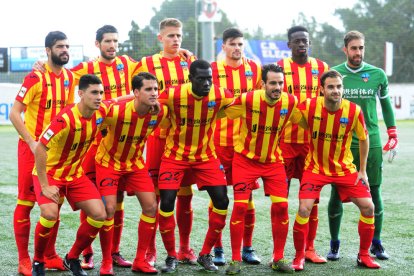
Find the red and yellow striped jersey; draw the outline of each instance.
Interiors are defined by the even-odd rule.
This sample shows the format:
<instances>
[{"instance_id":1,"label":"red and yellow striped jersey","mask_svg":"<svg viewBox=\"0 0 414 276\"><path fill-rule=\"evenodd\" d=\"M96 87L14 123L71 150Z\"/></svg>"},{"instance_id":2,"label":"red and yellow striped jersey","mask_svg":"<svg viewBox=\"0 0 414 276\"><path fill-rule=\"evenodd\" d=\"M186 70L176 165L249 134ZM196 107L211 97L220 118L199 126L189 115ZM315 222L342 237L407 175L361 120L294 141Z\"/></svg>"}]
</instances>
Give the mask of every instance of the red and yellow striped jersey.
<instances>
[{"instance_id":1,"label":"red and yellow striped jersey","mask_svg":"<svg viewBox=\"0 0 414 276\"><path fill-rule=\"evenodd\" d=\"M38 71L33 71L26 76L22 85L15 99L25 105L26 109L24 113L24 122L28 131L34 140L37 141L44 129L51 121L65 106L74 102L74 76L70 71L64 68L59 75L54 74L46 63L46 73L42 73Z\"/></svg>"},{"instance_id":2,"label":"red and yellow striped jersey","mask_svg":"<svg viewBox=\"0 0 414 276\"><path fill-rule=\"evenodd\" d=\"M255 90L241 95L235 102L225 109L226 115L230 118L234 118L241 117L240 137L235 142L235 151L249 158L262 163L284 162L280 150L278 146L280 135L293 113L298 112L297 107L297 99L292 95L282 92L281 96L277 102L272 105L267 102L265 90Z\"/></svg>"},{"instance_id":3,"label":"red and yellow striped jersey","mask_svg":"<svg viewBox=\"0 0 414 276\"><path fill-rule=\"evenodd\" d=\"M137 74L141 72L148 72L156 76L158 81L158 90L160 94L171 87L181 85L189 82L189 68L191 64L196 58L195 56L192 56L188 59L178 56L172 59L163 57L163 52L149 56L143 57L140 62L136 72L135 73ZM166 138L166 133L165 129L157 129L154 133L162 138Z\"/></svg>"},{"instance_id":4,"label":"red and yellow striped jersey","mask_svg":"<svg viewBox=\"0 0 414 276\"><path fill-rule=\"evenodd\" d=\"M100 129L101 125L109 110L112 101L104 101L101 105L100 109L94 113L91 118L83 118L78 108L78 104L67 106L59 115L54 118L50 124L44 131L39 140L42 143L48 148L47 154L46 169L47 174L55 179L65 181L71 181L76 177L80 177L83 173L81 165L85 155ZM36 174L36 168L33 173Z\"/></svg>"},{"instance_id":5,"label":"red and yellow striped jersey","mask_svg":"<svg viewBox=\"0 0 414 276\"><path fill-rule=\"evenodd\" d=\"M202 97L195 96L192 91L192 84L188 83L181 86L171 88L160 95L159 102L169 107L171 124L167 138L164 156L168 158L193 162L196 161L206 161L217 157L212 137L218 112L233 101L232 95L223 88L213 85L212 86L208 96Z\"/></svg>"},{"instance_id":6,"label":"red and yellow striped jersey","mask_svg":"<svg viewBox=\"0 0 414 276\"><path fill-rule=\"evenodd\" d=\"M359 106L347 100L342 99L340 109L335 112L329 112L324 106L324 97L319 97L310 99L298 106L301 111L306 122L309 127L310 137L310 149L305 162L305 169L314 173L329 176L343 176L347 174L357 172L353 162L353 157L350 149L353 131L360 140L367 140L367 133L363 113Z\"/></svg>"},{"instance_id":7,"label":"red and yellow striped jersey","mask_svg":"<svg viewBox=\"0 0 414 276\"><path fill-rule=\"evenodd\" d=\"M233 94L236 99L238 97L243 93L249 92L260 88L261 74L261 68L259 64L252 60L244 58L240 66L235 68L225 64L224 61L215 62L211 63L213 75L213 84L228 89ZM240 119L235 119L233 120L226 117L218 120L217 121L216 129L214 135L214 141L215 145L224 146L234 146L234 142L237 138L239 134L240 124Z\"/></svg>"},{"instance_id":8,"label":"red and yellow striped jersey","mask_svg":"<svg viewBox=\"0 0 414 276\"><path fill-rule=\"evenodd\" d=\"M134 105L134 100L130 101L124 101L112 106L108 114L103 123L108 132L99 145L95 159L97 163L104 167L110 167L117 171L132 171L138 169L143 169L145 165L142 155L147 138L161 122L163 120L167 120L168 110L167 106L162 106L159 114L155 115L147 114L141 117L137 112Z\"/></svg>"},{"instance_id":9,"label":"red and yellow striped jersey","mask_svg":"<svg viewBox=\"0 0 414 276\"><path fill-rule=\"evenodd\" d=\"M276 63L284 69L284 91L294 95L298 98L299 103L303 102L307 99L319 96L320 90L320 76L329 69L328 65L324 62L315 58L309 57L307 63L300 65L294 62L291 57L277 61L279 62ZM296 124L288 123L282 136L282 141L286 143L298 143L300 144L309 142L309 133L302 128L298 127Z\"/></svg>"},{"instance_id":10,"label":"red and yellow striped jersey","mask_svg":"<svg viewBox=\"0 0 414 276\"><path fill-rule=\"evenodd\" d=\"M137 68L140 63L125 55L121 56L117 56L111 64L106 64L98 60L86 62L82 62L70 70L75 74L76 79L78 82L82 75L89 74L93 74L100 78L102 81L104 89L104 100L113 99L122 96L130 94L131 90L131 81Z\"/></svg>"}]
</instances>

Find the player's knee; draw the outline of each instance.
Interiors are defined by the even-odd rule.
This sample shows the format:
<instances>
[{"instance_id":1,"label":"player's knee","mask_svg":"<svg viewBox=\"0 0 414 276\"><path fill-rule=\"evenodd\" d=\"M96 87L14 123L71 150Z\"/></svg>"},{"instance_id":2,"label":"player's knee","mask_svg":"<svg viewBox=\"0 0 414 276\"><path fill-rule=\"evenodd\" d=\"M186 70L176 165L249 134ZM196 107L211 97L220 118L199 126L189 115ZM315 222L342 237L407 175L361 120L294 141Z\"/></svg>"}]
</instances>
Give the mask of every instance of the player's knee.
<instances>
[{"instance_id":1,"label":"player's knee","mask_svg":"<svg viewBox=\"0 0 414 276\"><path fill-rule=\"evenodd\" d=\"M360 205L360 210L362 215L365 216L374 216L374 205L372 201L368 201L361 204Z\"/></svg>"},{"instance_id":2,"label":"player's knee","mask_svg":"<svg viewBox=\"0 0 414 276\"><path fill-rule=\"evenodd\" d=\"M301 217L306 218L310 216L310 211L311 213L312 206L308 206L303 204L300 204L299 208L298 213Z\"/></svg>"},{"instance_id":3,"label":"player's knee","mask_svg":"<svg viewBox=\"0 0 414 276\"><path fill-rule=\"evenodd\" d=\"M41 210L41 212L40 216L49 221L56 221L58 219L59 215L57 210L53 210L48 209L44 210Z\"/></svg>"},{"instance_id":4,"label":"player's knee","mask_svg":"<svg viewBox=\"0 0 414 276\"><path fill-rule=\"evenodd\" d=\"M147 216L151 217L155 217L157 209L157 203L155 199L151 204L147 204L142 206L142 213L146 215Z\"/></svg>"},{"instance_id":5,"label":"player's knee","mask_svg":"<svg viewBox=\"0 0 414 276\"><path fill-rule=\"evenodd\" d=\"M112 218L114 215L116 211L116 204L112 205L113 204L107 204L105 207L106 214L106 218Z\"/></svg>"}]
</instances>

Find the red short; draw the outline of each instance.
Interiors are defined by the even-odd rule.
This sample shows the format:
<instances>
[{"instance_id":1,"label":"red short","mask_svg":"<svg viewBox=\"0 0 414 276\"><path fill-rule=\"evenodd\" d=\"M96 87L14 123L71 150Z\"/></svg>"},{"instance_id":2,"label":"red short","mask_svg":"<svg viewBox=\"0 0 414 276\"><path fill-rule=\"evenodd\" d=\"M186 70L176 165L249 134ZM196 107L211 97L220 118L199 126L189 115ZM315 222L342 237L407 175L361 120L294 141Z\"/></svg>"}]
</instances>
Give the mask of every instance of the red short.
<instances>
[{"instance_id":1,"label":"red short","mask_svg":"<svg viewBox=\"0 0 414 276\"><path fill-rule=\"evenodd\" d=\"M358 174L357 172L343 176L328 176L316 174L308 171L305 171L300 185L299 196L300 199L318 199L322 188L324 185L329 184L335 185L342 202L349 202L351 198L371 198L369 187L364 184L360 181L355 185Z\"/></svg>"},{"instance_id":2,"label":"red short","mask_svg":"<svg viewBox=\"0 0 414 276\"><path fill-rule=\"evenodd\" d=\"M234 185L233 183L234 199L237 200L248 200L253 190L259 188L259 184L256 180L262 177L265 195L269 195L287 198L288 194L288 188L284 165L280 163L262 163L248 158L236 152L233 159L233 177Z\"/></svg>"},{"instance_id":3,"label":"red short","mask_svg":"<svg viewBox=\"0 0 414 276\"><path fill-rule=\"evenodd\" d=\"M18 146L18 199L27 201L36 202L36 196L34 190L32 173L35 163L34 156L28 144L24 140L19 139Z\"/></svg>"},{"instance_id":4,"label":"red short","mask_svg":"<svg viewBox=\"0 0 414 276\"><path fill-rule=\"evenodd\" d=\"M281 150L285 165L286 174L289 180L293 178L301 179L302 178L305 162L306 157L309 150L309 144L285 143L281 141L279 146Z\"/></svg>"},{"instance_id":5,"label":"red short","mask_svg":"<svg viewBox=\"0 0 414 276\"><path fill-rule=\"evenodd\" d=\"M90 148L86 154L84 159L82 163L82 167L86 176L95 184L96 184L96 175L95 158L97 151L98 147L99 146L94 143L93 142Z\"/></svg>"},{"instance_id":6,"label":"red short","mask_svg":"<svg viewBox=\"0 0 414 276\"><path fill-rule=\"evenodd\" d=\"M227 183L227 185L232 185L232 163L234 155L234 147L232 146L215 146L217 156L223 166L225 172Z\"/></svg>"},{"instance_id":7,"label":"red short","mask_svg":"<svg viewBox=\"0 0 414 276\"><path fill-rule=\"evenodd\" d=\"M101 199L101 196L98 191L96 187L89 178L84 175L71 181L63 181L54 179L48 175L48 179L49 185L57 186L60 190L60 195L66 197L73 210L78 210L78 208L74 205L79 202L94 199ZM37 176L33 176L34 186L37 200L39 205L50 203L54 203L55 202L42 195L41 191L41 187Z\"/></svg>"},{"instance_id":8,"label":"red short","mask_svg":"<svg viewBox=\"0 0 414 276\"><path fill-rule=\"evenodd\" d=\"M126 172L116 171L111 168L107 168L100 165L96 163L97 181L97 186L99 191L102 196L116 195L119 188L124 191L127 191L127 195L133 195L137 192L154 192L154 186L146 168L139 170L135 170L130 172Z\"/></svg>"},{"instance_id":9,"label":"red short","mask_svg":"<svg viewBox=\"0 0 414 276\"><path fill-rule=\"evenodd\" d=\"M177 190L182 186L182 181L184 177L185 173L191 172L196 181L198 189L203 190L207 186L219 186L226 185L225 175L221 167L220 161L217 159L201 162L196 162L178 161L163 157L162 159L158 183L160 190L166 189Z\"/></svg>"},{"instance_id":10,"label":"red short","mask_svg":"<svg viewBox=\"0 0 414 276\"><path fill-rule=\"evenodd\" d=\"M166 139L158 136L150 135L147 140L146 149L146 164L148 169L149 175L151 178L155 187L158 187L158 180L162 157L165 150ZM183 178L181 186L189 186L195 183L195 180L191 172L187 172Z\"/></svg>"}]
</instances>

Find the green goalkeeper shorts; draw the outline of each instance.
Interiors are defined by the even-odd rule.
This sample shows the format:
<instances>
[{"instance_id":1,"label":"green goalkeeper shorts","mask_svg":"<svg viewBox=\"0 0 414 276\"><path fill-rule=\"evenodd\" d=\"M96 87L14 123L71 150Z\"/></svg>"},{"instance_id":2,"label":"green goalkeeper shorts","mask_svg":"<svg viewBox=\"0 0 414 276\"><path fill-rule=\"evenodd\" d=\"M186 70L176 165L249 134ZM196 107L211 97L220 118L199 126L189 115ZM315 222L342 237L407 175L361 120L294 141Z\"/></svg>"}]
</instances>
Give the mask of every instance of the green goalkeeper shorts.
<instances>
[{"instance_id":1,"label":"green goalkeeper shorts","mask_svg":"<svg viewBox=\"0 0 414 276\"><path fill-rule=\"evenodd\" d=\"M382 171L383 163L382 148L378 147L379 148L370 148L369 150L367 162L367 173L368 179L370 186L374 186L381 185L382 183ZM356 166L359 171L360 160L359 149L360 148L350 148L354 158L353 162Z\"/></svg>"}]
</instances>

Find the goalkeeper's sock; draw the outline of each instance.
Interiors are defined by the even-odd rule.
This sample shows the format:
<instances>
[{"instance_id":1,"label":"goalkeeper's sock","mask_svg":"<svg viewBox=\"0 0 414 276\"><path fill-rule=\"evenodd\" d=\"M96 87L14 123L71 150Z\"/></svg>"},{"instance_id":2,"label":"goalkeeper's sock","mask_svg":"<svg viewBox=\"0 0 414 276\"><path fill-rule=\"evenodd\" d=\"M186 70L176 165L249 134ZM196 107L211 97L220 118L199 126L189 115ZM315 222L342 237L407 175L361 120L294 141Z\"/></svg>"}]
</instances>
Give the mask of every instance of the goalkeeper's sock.
<instances>
[{"instance_id":1,"label":"goalkeeper's sock","mask_svg":"<svg viewBox=\"0 0 414 276\"><path fill-rule=\"evenodd\" d=\"M383 222L383 211L384 213L383 201L381 195L381 186L377 185L370 187L370 190L372 198L375 208L375 226L374 239L380 240L381 238L381 234Z\"/></svg>"},{"instance_id":2,"label":"goalkeeper's sock","mask_svg":"<svg viewBox=\"0 0 414 276\"><path fill-rule=\"evenodd\" d=\"M331 194L328 206L328 210L329 228L332 242L333 241L338 241L339 239L341 221L343 213L343 205L339 197L336 187L332 184L331 193Z\"/></svg>"}]
</instances>

